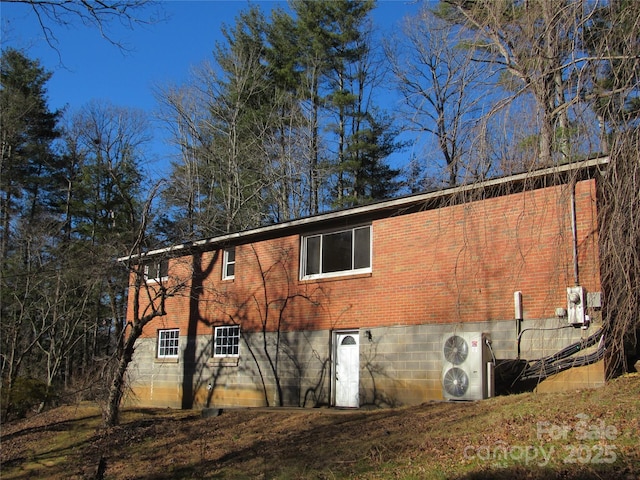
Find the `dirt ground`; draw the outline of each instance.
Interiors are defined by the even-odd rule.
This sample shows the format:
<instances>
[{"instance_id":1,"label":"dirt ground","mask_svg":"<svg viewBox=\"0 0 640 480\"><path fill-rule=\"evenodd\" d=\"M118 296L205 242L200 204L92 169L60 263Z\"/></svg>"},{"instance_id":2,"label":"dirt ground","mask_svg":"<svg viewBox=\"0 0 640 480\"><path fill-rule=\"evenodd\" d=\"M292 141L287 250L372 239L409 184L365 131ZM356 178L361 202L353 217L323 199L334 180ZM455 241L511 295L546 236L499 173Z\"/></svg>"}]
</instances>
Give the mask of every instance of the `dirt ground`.
<instances>
[{"instance_id":1,"label":"dirt ground","mask_svg":"<svg viewBox=\"0 0 640 480\"><path fill-rule=\"evenodd\" d=\"M413 407L373 410L298 409L224 409L220 415L206 418L200 412L165 409L128 409L123 412L120 426L109 429L102 428L100 408L92 403L66 406L1 426L1 479L49 478L54 479L114 479L261 478L268 479L399 478L520 478L561 479L604 478L640 479L640 375L632 374L612 381L603 388L559 394L522 394L466 403L432 402Z\"/></svg>"}]
</instances>

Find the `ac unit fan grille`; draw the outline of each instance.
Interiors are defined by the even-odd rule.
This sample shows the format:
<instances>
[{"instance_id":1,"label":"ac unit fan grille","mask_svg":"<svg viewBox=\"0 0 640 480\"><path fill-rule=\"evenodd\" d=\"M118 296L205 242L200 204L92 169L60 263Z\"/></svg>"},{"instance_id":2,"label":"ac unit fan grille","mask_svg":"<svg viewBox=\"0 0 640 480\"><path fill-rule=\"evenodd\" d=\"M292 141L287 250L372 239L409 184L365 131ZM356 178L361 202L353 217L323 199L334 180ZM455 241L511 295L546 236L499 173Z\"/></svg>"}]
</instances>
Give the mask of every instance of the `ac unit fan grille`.
<instances>
[{"instance_id":1,"label":"ac unit fan grille","mask_svg":"<svg viewBox=\"0 0 640 480\"><path fill-rule=\"evenodd\" d=\"M457 367L453 367L446 372L443 379L443 387L448 394L455 397L463 397L469 388L469 378L466 372L462 369Z\"/></svg>"},{"instance_id":2,"label":"ac unit fan grille","mask_svg":"<svg viewBox=\"0 0 640 480\"><path fill-rule=\"evenodd\" d=\"M466 360L469 352L467 342L461 336L453 335L446 340L444 344L443 351L444 356L447 361L455 365L460 365Z\"/></svg>"}]
</instances>

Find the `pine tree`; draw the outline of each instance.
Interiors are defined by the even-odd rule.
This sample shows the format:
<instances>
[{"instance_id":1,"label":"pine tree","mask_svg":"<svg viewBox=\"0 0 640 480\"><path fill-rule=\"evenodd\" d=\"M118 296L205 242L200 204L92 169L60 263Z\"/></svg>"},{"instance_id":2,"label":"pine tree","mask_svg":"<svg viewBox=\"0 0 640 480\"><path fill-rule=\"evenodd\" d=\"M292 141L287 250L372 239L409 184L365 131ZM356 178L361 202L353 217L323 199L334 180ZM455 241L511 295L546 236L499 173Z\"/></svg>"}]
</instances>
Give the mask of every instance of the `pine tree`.
<instances>
[{"instance_id":1,"label":"pine tree","mask_svg":"<svg viewBox=\"0 0 640 480\"><path fill-rule=\"evenodd\" d=\"M376 119L371 99L377 73L372 67L371 39L369 33L369 14L376 4L372 1L358 2L345 0L335 1L310 1L302 0L293 2L293 9L297 15L298 43L301 47L300 67L310 87L306 94L313 111L313 136L316 150L314 167L316 172L324 170L329 194L328 202L331 206L341 208L372 200L369 196L385 190L389 196L395 193L394 183L390 181L397 173L383 164L384 158L401 146L389 140L393 133L390 123ZM331 134L321 139L319 131L325 131ZM372 185L373 181L383 181L384 185ZM372 171L378 171L378 175L370 176ZM369 183L368 194L363 193Z\"/></svg>"},{"instance_id":2,"label":"pine tree","mask_svg":"<svg viewBox=\"0 0 640 480\"><path fill-rule=\"evenodd\" d=\"M182 160L174 165L172 177L182 185L186 185L193 190L187 195L172 187L164 193L164 198L180 212L187 212L193 226L183 226L205 236L209 236L242 230L264 224L269 215L267 203L269 183L267 179L270 157L267 139L274 129L274 119L277 111L274 105L274 90L267 73L268 68L265 63L265 21L259 10L255 7L240 15L234 25L223 27L224 42L218 43L214 51L215 67L204 63L189 85L165 92L163 100L167 108L167 114L177 133L175 140L182 150Z\"/></svg>"},{"instance_id":3,"label":"pine tree","mask_svg":"<svg viewBox=\"0 0 640 480\"><path fill-rule=\"evenodd\" d=\"M1 133L0 182L0 209L2 213L1 238L3 260L7 258L11 242L11 221L14 216L28 216L33 220L40 210L46 207L45 199L57 188L48 181L54 178L55 161L51 148L52 141L58 136L55 128L60 112L51 112L47 105L45 85L52 75L42 68L38 61L31 60L15 49L8 49L2 52L1 65L1 73L0 110L2 112Z\"/></svg>"},{"instance_id":4,"label":"pine tree","mask_svg":"<svg viewBox=\"0 0 640 480\"><path fill-rule=\"evenodd\" d=\"M51 75L42 68L38 62L30 59L17 50L9 49L2 52L1 69L0 111L3 117L0 123L1 156L0 161L0 210L3 214L0 228L1 256L0 262L1 334L3 400L4 416L8 415L12 405L12 388L22 370L30 369L37 375L36 362L27 361L35 351L38 340L46 334L50 326L46 307L47 296L51 291L51 269L55 262L52 254L59 225L50 200L59 185L55 184L57 163L52 151L52 141L57 137L56 124L59 114L48 110L45 85Z\"/></svg>"}]
</instances>

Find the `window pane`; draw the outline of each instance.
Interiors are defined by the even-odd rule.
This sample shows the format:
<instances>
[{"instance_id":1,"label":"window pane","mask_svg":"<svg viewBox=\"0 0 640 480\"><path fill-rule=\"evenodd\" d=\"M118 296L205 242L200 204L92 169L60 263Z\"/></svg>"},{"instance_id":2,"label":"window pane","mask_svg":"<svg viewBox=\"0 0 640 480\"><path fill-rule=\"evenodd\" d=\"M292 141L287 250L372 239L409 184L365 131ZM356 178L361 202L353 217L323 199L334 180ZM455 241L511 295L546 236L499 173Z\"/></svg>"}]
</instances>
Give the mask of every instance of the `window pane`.
<instances>
[{"instance_id":1,"label":"window pane","mask_svg":"<svg viewBox=\"0 0 640 480\"><path fill-rule=\"evenodd\" d=\"M235 247L224 250L223 259L223 279L229 279L234 277L235 273Z\"/></svg>"},{"instance_id":2,"label":"window pane","mask_svg":"<svg viewBox=\"0 0 640 480\"><path fill-rule=\"evenodd\" d=\"M239 326L226 326L224 327L216 327L214 332L214 357L239 356L239 335L240 331Z\"/></svg>"},{"instance_id":3,"label":"window pane","mask_svg":"<svg viewBox=\"0 0 640 480\"><path fill-rule=\"evenodd\" d=\"M162 330L158 332L158 357L178 357L179 353L178 347L179 345L179 329L173 330Z\"/></svg>"},{"instance_id":4,"label":"window pane","mask_svg":"<svg viewBox=\"0 0 640 480\"><path fill-rule=\"evenodd\" d=\"M341 343L341 345L356 345L356 343L355 339L351 336L350 335L345 337L344 338Z\"/></svg>"},{"instance_id":5,"label":"window pane","mask_svg":"<svg viewBox=\"0 0 640 480\"><path fill-rule=\"evenodd\" d=\"M233 277L235 274L235 264L233 263L229 264L227 264L226 273L226 277Z\"/></svg>"},{"instance_id":6,"label":"window pane","mask_svg":"<svg viewBox=\"0 0 640 480\"><path fill-rule=\"evenodd\" d=\"M145 266L145 274L147 278L153 280L158 278L158 266L156 262L152 262Z\"/></svg>"},{"instance_id":7,"label":"window pane","mask_svg":"<svg viewBox=\"0 0 640 480\"><path fill-rule=\"evenodd\" d=\"M327 273L348 270L352 270L352 230L324 235L323 239L322 260L322 273Z\"/></svg>"},{"instance_id":8,"label":"window pane","mask_svg":"<svg viewBox=\"0 0 640 480\"><path fill-rule=\"evenodd\" d=\"M145 265L144 270L145 276L147 280L158 280L162 278L166 278L168 275L168 260L158 260L149 263Z\"/></svg>"},{"instance_id":9,"label":"window pane","mask_svg":"<svg viewBox=\"0 0 640 480\"><path fill-rule=\"evenodd\" d=\"M347 230L305 237L302 244L304 251L304 269L301 273L301 277L312 275L331 276L343 272L348 273L353 271L371 268L371 225Z\"/></svg>"},{"instance_id":10,"label":"window pane","mask_svg":"<svg viewBox=\"0 0 640 480\"><path fill-rule=\"evenodd\" d=\"M366 268L370 267L370 227L365 227L363 228L359 228L354 231L355 237L354 260L354 269Z\"/></svg>"},{"instance_id":11,"label":"window pane","mask_svg":"<svg viewBox=\"0 0 640 480\"><path fill-rule=\"evenodd\" d=\"M159 278L163 278L168 277L168 261L166 260L162 260L159 264Z\"/></svg>"},{"instance_id":12,"label":"window pane","mask_svg":"<svg viewBox=\"0 0 640 480\"><path fill-rule=\"evenodd\" d=\"M304 274L307 275L320 274L320 236L315 236L313 237L308 237L305 239L306 247L306 255L305 264L306 268Z\"/></svg>"}]
</instances>

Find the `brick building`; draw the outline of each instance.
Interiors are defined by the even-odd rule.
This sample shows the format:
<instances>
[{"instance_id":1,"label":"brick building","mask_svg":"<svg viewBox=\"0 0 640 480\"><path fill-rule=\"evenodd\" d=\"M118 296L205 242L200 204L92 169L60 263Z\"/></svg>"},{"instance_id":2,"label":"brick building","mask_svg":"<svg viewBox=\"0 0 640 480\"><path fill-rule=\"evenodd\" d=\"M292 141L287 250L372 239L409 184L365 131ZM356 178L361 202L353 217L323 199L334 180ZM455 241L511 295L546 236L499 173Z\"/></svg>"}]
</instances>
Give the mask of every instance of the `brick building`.
<instances>
[{"instance_id":1,"label":"brick building","mask_svg":"<svg viewBox=\"0 0 640 480\"><path fill-rule=\"evenodd\" d=\"M600 291L597 227L597 174L606 159L597 159L435 192L404 197L149 252L139 260L147 264L147 285L184 283L184 288L166 302L166 315L151 322L140 340L129 372L133 395L128 400L143 405L182 407L287 405L311 407L320 405L347 406L416 404L432 399L442 399L447 362L442 349L452 336L472 341L463 353L481 351L482 373L477 379L455 380L455 388L467 389L465 382L482 382L480 397L488 396L494 383L511 383L495 366L508 365L507 370L519 369L591 336L598 330ZM573 315L575 305L568 305L568 287L580 286L580 313L589 315L592 324L579 329L568 324L567 311ZM591 365L565 379L572 388L603 382L602 368ZM485 334L477 344L474 332Z\"/></svg>"}]
</instances>

